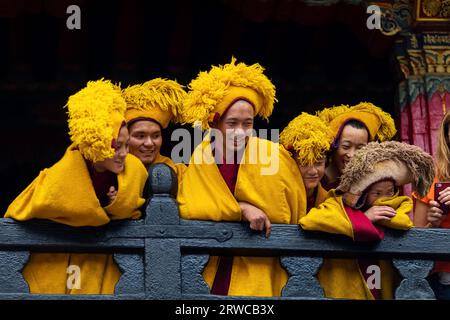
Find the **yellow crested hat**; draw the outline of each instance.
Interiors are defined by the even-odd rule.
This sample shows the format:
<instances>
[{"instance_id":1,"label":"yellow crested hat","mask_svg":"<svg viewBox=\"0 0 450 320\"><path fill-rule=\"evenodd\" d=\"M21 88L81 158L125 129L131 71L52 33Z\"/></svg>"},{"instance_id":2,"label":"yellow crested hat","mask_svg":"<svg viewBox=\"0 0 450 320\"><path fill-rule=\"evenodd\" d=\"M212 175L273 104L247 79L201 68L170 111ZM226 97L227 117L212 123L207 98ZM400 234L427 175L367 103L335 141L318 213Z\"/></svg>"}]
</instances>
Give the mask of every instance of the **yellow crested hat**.
<instances>
[{"instance_id":1,"label":"yellow crested hat","mask_svg":"<svg viewBox=\"0 0 450 320\"><path fill-rule=\"evenodd\" d=\"M380 108L369 102L362 102L354 106L343 105L322 110L317 113L320 118L328 124L333 132L335 138L337 138L345 124L351 120L357 120L363 123L369 131L370 136L368 141L376 141L374 140L384 141L392 139L396 133L396 130L394 121L390 114L385 112Z\"/></svg>"},{"instance_id":2,"label":"yellow crested hat","mask_svg":"<svg viewBox=\"0 0 450 320\"><path fill-rule=\"evenodd\" d=\"M307 166L313 164L325 156L326 152L329 150L334 137L332 132L328 125L318 117L307 113L303 113L291 121L286 128L284 128L280 135L280 143L289 151L295 153L298 163L302 166Z\"/></svg>"},{"instance_id":3,"label":"yellow crested hat","mask_svg":"<svg viewBox=\"0 0 450 320\"><path fill-rule=\"evenodd\" d=\"M114 157L115 151L112 147L112 141L118 137L120 129L125 120L124 116L126 104L121 94L121 90L119 86L113 84L108 80L101 79L97 81L89 81L86 87L75 94L69 97L67 104L69 119L68 117L69 134L72 141L78 147L84 158L93 162L103 161L103 160Z\"/></svg>"},{"instance_id":4,"label":"yellow crested hat","mask_svg":"<svg viewBox=\"0 0 450 320\"><path fill-rule=\"evenodd\" d=\"M264 68L258 64L254 64L249 66L243 63L236 64L236 59L233 57L230 63L222 66L213 66L209 72L200 72L196 79L192 80L189 86L190 90L184 100L181 121L183 123L195 124L201 121L202 129L206 130L210 128L209 123L217 113L221 116L236 100L245 100L252 104L256 115L266 119L270 116L273 110L273 106L276 101L275 94L275 87L269 79L263 74Z\"/></svg>"},{"instance_id":5,"label":"yellow crested hat","mask_svg":"<svg viewBox=\"0 0 450 320\"><path fill-rule=\"evenodd\" d=\"M160 78L156 78L147 82L129 87L123 90L123 96L127 104L127 108L125 116L127 123L136 119L144 118L155 120L160 124L162 128L167 128L169 122L173 119L177 120L179 116L183 100L187 93L183 90L183 86L175 81Z\"/></svg>"}]
</instances>

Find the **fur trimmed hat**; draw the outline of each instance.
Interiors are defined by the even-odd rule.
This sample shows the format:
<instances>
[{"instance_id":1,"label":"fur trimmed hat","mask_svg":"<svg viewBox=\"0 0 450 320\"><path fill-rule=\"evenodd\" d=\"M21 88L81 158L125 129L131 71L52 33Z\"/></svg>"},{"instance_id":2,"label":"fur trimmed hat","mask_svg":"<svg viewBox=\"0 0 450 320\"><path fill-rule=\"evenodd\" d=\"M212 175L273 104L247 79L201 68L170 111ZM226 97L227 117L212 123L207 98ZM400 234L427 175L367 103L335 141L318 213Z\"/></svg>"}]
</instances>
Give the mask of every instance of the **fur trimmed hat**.
<instances>
[{"instance_id":1,"label":"fur trimmed hat","mask_svg":"<svg viewBox=\"0 0 450 320\"><path fill-rule=\"evenodd\" d=\"M355 206L359 198L367 188L373 184L382 180L392 179L398 187L412 182L413 190L417 192L420 197L424 197L428 192L432 184L434 177L434 165L432 156L416 146L395 141L388 141L383 143L373 142L358 150L347 164L342 174L340 183L337 190L346 194L343 199L349 206Z\"/></svg>"},{"instance_id":2,"label":"fur trimmed hat","mask_svg":"<svg viewBox=\"0 0 450 320\"><path fill-rule=\"evenodd\" d=\"M126 103L122 96L120 87L113 84L108 80L101 79L97 81L89 81L86 87L75 94L69 97L67 104L69 119L68 117L69 134L72 141L78 147L84 158L93 162L103 161L103 160L114 157L115 151L112 147L112 141L118 137L120 129L125 120L124 115L126 108Z\"/></svg>"},{"instance_id":3,"label":"fur trimmed hat","mask_svg":"<svg viewBox=\"0 0 450 320\"><path fill-rule=\"evenodd\" d=\"M318 117L307 113L303 113L291 121L286 128L284 128L280 135L280 143L289 151L295 153L297 161L301 166L305 166L312 165L325 156L327 151L329 150L334 137L332 132L328 125Z\"/></svg>"},{"instance_id":4,"label":"fur trimmed hat","mask_svg":"<svg viewBox=\"0 0 450 320\"><path fill-rule=\"evenodd\" d=\"M243 63L236 63L236 59L233 57L230 63L225 65L213 66L209 72L200 72L196 79L192 80L189 86L189 91L183 105L183 110L181 119L183 124L188 123L195 125L200 121L203 131L210 128L209 123L216 118L217 113L220 117L236 100L245 100L252 104L256 115L266 119L272 114L275 99L275 87L269 79L263 74L264 68L258 64L254 64L250 66Z\"/></svg>"},{"instance_id":5,"label":"fur trimmed hat","mask_svg":"<svg viewBox=\"0 0 450 320\"><path fill-rule=\"evenodd\" d=\"M392 139L396 133L395 123L390 114L385 112L380 108L369 102L362 102L354 106L343 105L324 109L316 114L324 121L328 123L334 134L336 140L346 123L352 120L357 120L363 123L369 131L369 141L374 141L378 140L382 142Z\"/></svg>"},{"instance_id":6,"label":"fur trimmed hat","mask_svg":"<svg viewBox=\"0 0 450 320\"><path fill-rule=\"evenodd\" d=\"M165 129L173 118L176 122L179 118L181 109L186 93L181 85L175 81L159 78L157 78L141 84L131 86L123 90L123 96L127 104L127 109L125 115L127 122L131 122L135 119L150 119L158 122Z\"/></svg>"}]
</instances>

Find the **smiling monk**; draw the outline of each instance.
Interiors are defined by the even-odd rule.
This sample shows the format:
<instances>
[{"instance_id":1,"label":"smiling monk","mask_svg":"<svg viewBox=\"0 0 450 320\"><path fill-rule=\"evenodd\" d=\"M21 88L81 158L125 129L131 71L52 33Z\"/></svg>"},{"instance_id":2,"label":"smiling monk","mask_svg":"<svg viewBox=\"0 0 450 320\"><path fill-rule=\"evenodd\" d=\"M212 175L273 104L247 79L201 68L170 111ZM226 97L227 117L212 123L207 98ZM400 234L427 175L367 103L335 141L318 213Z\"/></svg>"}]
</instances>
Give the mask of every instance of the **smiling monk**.
<instances>
[{"instance_id":1,"label":"smiling monk","mask_svg":"<svg viewBox=\"0 0 450 320\"><path fill-rule=\"evenodd\" d=\"M178 120L181 105L186 94L182 86L175 81L157 78L141 84L132 86L123 90L123 96L127 104L127 109L125 115L127 121L130 134L130 153L139 158L147 169L153 164L164 163L173 169L180 183L182 175L186 167L183 163L176 164L169 158L161 155L160 150L163 142L162 135L162 130L167 128L171 120Z\"/></svg>"},{"instance_id":2,"label":"smiling monk","mask_svg":"<svg viewBox=\"0 0 450 320\"><path fill-rule=\"evenodd\" d=\"M124 116L126 105L122 97L120 88L105 80L88 82L87 87L70 97L67 104L69 117L68 121L72 143L61 160L51 167L40 172L39 176L12 202L8 208L5 217L22 221L32 219L47 219L55 222L77 227L82 226L101 226L113 220L132 218L137 220L141 215L139 208L146 202L142 197L145 182L147 178L147 172L141 162L128 152L129 135ZM112 294L116 284L120 277L120 272L111 254L55 253L32 253L30 259L23 272L24 277L29 285L31 293L50 294ZM68 267L79 268L79 285L68 286Z\"/></svg>"},{"instance_id":3,"label":"smiling monk","mask_svg":"<svg viewBox=\"0 0 450 320\"><path fill-rule=\"evenodd\" d=\"M257 232L266 231L260 235L269 237L272 223L283 224L297 223L299 217L306 213L306 198L300 172L295 162L284 148L276 143L254 136L253 128L255 115L266 119L271 115L275 98L275 87L263 73L264 69L258 64L248 65L238 62L233 58L231 63L221 66L215 66L208 72L202 72L190 83L190 89L183 105L183 113L184 123L199 124L208 132L203 142L195 149L183 178L177 199L179 203L181 217L187 219L218 221L242 221L248 223L250 228ZM279 296L287 280L287 273L281 266L278 258L266 257L212 256L203 274L213 294L220 295L263 296Z\"/></svg>"}]
</instances>

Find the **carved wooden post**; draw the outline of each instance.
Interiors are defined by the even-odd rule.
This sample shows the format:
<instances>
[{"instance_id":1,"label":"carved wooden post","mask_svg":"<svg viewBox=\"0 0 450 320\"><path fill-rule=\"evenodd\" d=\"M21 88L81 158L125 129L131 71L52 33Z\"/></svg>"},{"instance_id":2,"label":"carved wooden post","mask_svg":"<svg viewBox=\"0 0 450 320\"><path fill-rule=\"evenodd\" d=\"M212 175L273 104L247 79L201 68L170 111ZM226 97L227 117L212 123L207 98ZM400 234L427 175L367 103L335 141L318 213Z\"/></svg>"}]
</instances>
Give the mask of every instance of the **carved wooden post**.
<instances>
[{"instance_id":1,"label":"carved wooden post","mask_svg":"<svg viewBox=\"0 0 450 320\"><path fill-rule=\"evenodd\" d=\"M322 264L323 259L315 257L280 257L280 261L283 267L288 271L289 279L282 291L282 297L298 297L319 299L320 297L324 297L324 292L316 276L318 273Z\"/></svg>"},{"instance_id":2,"label":"carved wooden post","mask_svg":"<svg viewBox=\"0 0 450 320\"><path fill-rule=\"evenodd\" d=\"M395 299L435 299L435 296L426 279L433 266L433 261L427 260L402 260L394 259L392 264L397 268L404 279L401 282L395 292Z\"/></svg>"},{"instance_id":3,"label":"carved wooden post","mask_svg":"<svg viewBox=\"0 0 450 320\"><path fill-rule=\"evenodd\" d=\"M158 299L181 299L181 259L180 240L175 238L164 238L168 226L179 225L179 213L177 204L174 198L177 190L177 179L171 168L164 164L157 164L149 168L149 179L148 181L152 196L146 211L145 225L156 225L160 227L159 232L162 238L146 238L145 243L145 293L147 298Z\"/></svg>"},{"instance_id":4,"label":"carved wooden post","mask_svg":"<svg viewBox=\"0 0 450 320\"><path fill-rule=\"evenodd\" d=\"M29 293L29 288L22 275L22 271L29 258L29 253L24 251L0 251L0 299L2 299L2 296L8 294L18 294Z\"/></svg>"},{"instance_id":5,"label":"carved wooden post","mask_svg":"<svg viewBox=\"0 0 450 320\"><path fill-rule=\"evenodd\" d=\"M131 253L116 253L113 255L115 261L119 267L122 274L115 288L115 295L127 295L131 294L140 295L144 292L144 262L143 258L141 254Z\"/></svg>"},{"instance_id":6,"label":"carved wooden post","mask_svg":"<svg viewBox=\"0 0 450 320\"><path fill-rule=\"evenodd\" d=\"M209 259L209 255L203 255L184 255L182 258L182 291L183 295L195 295L210 294L209 289L202 275L202 273Z\"/></svg>"}]
</instances>

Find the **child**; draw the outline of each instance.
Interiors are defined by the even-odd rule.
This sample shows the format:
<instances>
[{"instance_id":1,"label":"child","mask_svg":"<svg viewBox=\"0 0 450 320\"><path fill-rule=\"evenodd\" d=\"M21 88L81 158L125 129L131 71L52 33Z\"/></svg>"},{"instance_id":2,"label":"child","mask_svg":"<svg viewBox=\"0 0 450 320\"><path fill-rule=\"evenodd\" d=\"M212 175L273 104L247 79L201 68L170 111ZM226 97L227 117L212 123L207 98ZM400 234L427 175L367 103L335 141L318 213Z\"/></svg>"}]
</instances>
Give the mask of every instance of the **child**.
<instances>
[{"instance_id":1,"label":"child","mask_svg":"<svg viewBox=\"0 0 450 320\"><path fill-rule=\"evenodd\" d=\"M314 230L346 235L359 242L382 240L384 236L383 227L404 230L408 230L413 226L408 214L412 210L413 202L409 197L401 196L395 188L412 182L415 190L422 195L426 194L433 180L433 161L431 156L415 146L392 141L381 143L373 142L358 151L345 168L338 189L329 191L329 198L318 207L313 209L299 221L304 230ZM339 259L324 259L324 263L319 273L319 280L327 297L334 298L367 299L393 299L393 270L388 261L349 260ZM369 287L368 280L374 270L368 266L377 266L381 269L379 285Z\"/></svg>"},{"instance_id":2,"label":"child","mask_svg":"<svg viewBox=\"0 0 450 320\"><path fill-rule=\"evenodd\" d=\"M327 190L335 189L339 184L344 169L347 163L360 148L372 141L386 141L392 139L396 132L395 124L390 114L385 112L380 108L369 102L362 102L354 106L350 106L344 105L327 108L317 112L318 117L328 125L333 133L334 139L331 148L329 164L326 169L325 175L322 181L323 187Z\"/></svg>"},{"instance_id":3,"label":"child","mask_svg":"<svg viewBox=\"0 0 450 320\"><path fill-rule=\"evenodd\" d=\"M366 210L374 205L372 204L378 199L382 197L393 197L397 190L394 179L384 179L386 180L381 180L373 184L368 188L366 193L364 193L366 198L365 205Z\"/></svg>"},{"instance_id":4,"label":"child","mask_svg":"<svg viewBox=\"0 0 450 320\"><path fill-rule=\"evenodd\" d=\"M181 163L175 163L169 158L161 155L160 152L163 142L163 133L171 121L177 122L181 111L181 106L186 95L183 86L172 80L156 78L142 84L134 85L123 90L123 96L127 104L127 109L125 115L130 135L130 153L140 159L146 168L149 168L151 164L163 163L169 166L176 174L180 185L182 175L186 169L185 165Z\"/></svg>"},{"instance_id":5,"label":"child","mask_svg":"<svg viewBox=\"0 0 450 320\"><path fill-rule=\"evenodd\" d=\"M291 121L286 128L284 128L280 135L280 142L291 154L297 164L301 174L305 188L307 200L302 202L306 205L305 213L322 202L326 199L327 193L320 183L321 179L324 177L326 166L327 153L330 149L333 138L333 133L328 125L318 117L307 113L303 113Z\"/></svg>"}]
</instances>

